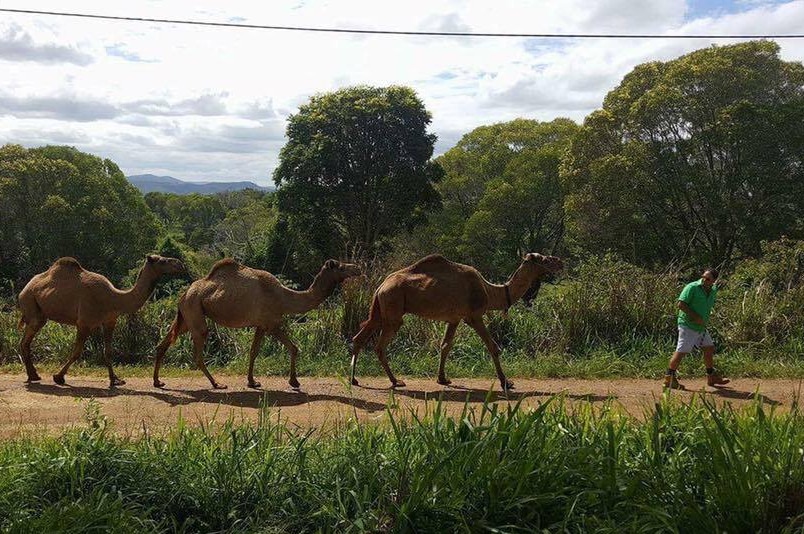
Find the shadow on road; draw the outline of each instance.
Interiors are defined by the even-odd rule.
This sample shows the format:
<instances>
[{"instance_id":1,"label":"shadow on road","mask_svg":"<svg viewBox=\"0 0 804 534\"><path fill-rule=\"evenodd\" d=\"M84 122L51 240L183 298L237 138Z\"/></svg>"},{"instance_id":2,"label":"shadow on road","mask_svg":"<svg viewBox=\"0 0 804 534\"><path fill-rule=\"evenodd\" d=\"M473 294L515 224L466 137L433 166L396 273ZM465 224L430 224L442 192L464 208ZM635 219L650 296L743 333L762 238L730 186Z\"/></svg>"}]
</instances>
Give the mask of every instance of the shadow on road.
<instances>
[{"instance_id":1,"label":"shadow on road","mask_svg":"<svg viewBox=\"0 0 804 534\"><path fill-rule=\"evenodd\" d=\"M745 400L758 400L765 404L773 406L777 406L782 404L782 402L776 400L768 397L757 392L750 392L737 390L726 387L718 387L707 393L728 399Z\"/></svg>"},{"instance_id":2,"label":"shadow on road","mask_svg":"<svg viewBox=\"0 0 804 534\"><path fill-rule=\"evenodd\" d=\"M256 390L250 391L204 390L156 389L152 391L145 391L128 389L124 386L112 389L104 387L77 386L34 383L27 386L28 391L49 395L83 398L106 398L122 396L148 396L173 406L201 403L220 404L245 408L278 407L295 406L320 401L337 402L369 412L386 410L386 404L366 400L347 396L323 394L308 394L303 391L280 391Z\"/></svg>"}]
</instances>

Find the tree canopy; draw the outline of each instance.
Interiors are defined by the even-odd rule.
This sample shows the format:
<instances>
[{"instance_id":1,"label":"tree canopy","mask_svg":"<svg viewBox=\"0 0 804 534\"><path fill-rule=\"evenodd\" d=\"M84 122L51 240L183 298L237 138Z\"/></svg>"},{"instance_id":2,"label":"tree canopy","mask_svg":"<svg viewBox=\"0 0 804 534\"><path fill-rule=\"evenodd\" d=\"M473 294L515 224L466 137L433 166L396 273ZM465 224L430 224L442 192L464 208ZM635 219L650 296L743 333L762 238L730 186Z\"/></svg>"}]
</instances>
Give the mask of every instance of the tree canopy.
<instances>
[{"instance_id":1,"label":"tree canopy","mask_svg":"<svg viewBox=\"0 0 804 534\"><path fill-rule=\"evenodd\" d=\"M382 87L357 86L315 96L288 120L286 145L282 148L274 178L278 188L279 210L289 216L292 226L307 234L312 248L324 255L367 255L381 250L387 239L402 228L410 228L424 220L425 212L438 206L439 198L434 186L442 174L440 167L431 161L436 135L426 132L432 118L412 89L398 86Z\"/></svg>"},{"instance_id":2,"label":"tree canopy","mask_svg":"<svg viewBox=\"0 0 804 534\"><path fill-rule=\"evenodd\" d=\"M127 180L115 163L65 146L52 146L30 149L17 145L4 145L0 150L0 277L19 283L49 266L52 261L61 256L75 256L88 268L102 272L110 277L119 279L148 252L152 250L156 242L158 231L157 219L146 205L141 194Z\"/></svg>"},{"instance_id":3,"label":"tree canopy","mask_svg":"<svg viewBox=\"0 0 804 534\"><path fill-rule=\"evenodd\" d=\"M517 251L555 251L560 246L564 229L563 196L559 182L559 166L561 158L578 126L570 119L556 119L550 122L517 119L509 122L479 127L464 136L457 145L436 160L446 172L445 178L437 187L443 199L443 208L420 233L427 235L427 247L473 263L488 272L506 273L521 260Z\"/></svg>"},{"instance_id":4,"label":"tree canopy","mask_svg":"<svg viewBox=\"0 0 804 534\"><path fill-rule=\"evenodd\" d=\"M562 167L571 244L595 252L613 250L639 263L657 263L688 258L713 264L727 263L736 256L758 254L762 240L778 238L779 234L801 235L804 199L804 68L801 63L781 61L777 44L767 41L753 41L734 45L705 48L667 62L651 62L637 66L605 99L603 108L588 116Z\"/></svg>"}]
</instances>

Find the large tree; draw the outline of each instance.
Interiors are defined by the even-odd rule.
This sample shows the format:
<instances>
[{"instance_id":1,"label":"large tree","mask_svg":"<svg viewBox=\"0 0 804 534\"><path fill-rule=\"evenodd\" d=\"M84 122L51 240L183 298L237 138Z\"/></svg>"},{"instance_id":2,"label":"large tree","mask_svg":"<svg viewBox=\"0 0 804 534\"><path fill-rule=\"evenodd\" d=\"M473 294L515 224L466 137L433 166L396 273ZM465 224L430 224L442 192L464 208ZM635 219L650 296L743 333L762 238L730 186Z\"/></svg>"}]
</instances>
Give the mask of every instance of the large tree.
<instances>
[{"instance_id":1,"label":"large tree","mask_svg":"<svg viewBox=\"0 0 804 534\"><path fill-rule=\"evenodd\" d=\"M725 263L740 255L759 253L761 240L778 238L781 234L800 235L804 190L804 69L801 63L781 61L777 44L767 41L754 41L734 45L706 48L667 62L650 62L637 67L605 98L603 109L588 116L568 155L562 172L569 195L566 202L570 235L578 247L596 252L613 249L635 262L647 263L668 261Z\"/></svg>"},{"instance_id":2,"label":"large tree","mask_svg":"<svg viewBox=\"0 0 804 534\"><path fill-rule=\"evenodd\" d=\"M507 273L521 261L517 251L554 251L559 247L563 233L563 195L559 182L559 166L561 157L579 126L569 119L556 119L548 123L525 119L517 119L509 122L479 127L464 136L456 145L437 160L445 170L446 177L437 187L442 197L443 209L433 217L425 230L431 248L472 263L487 272L499 275Z\"/></svg>"},{"instance_id":3,"label":"large tree","mask_svg":"<svg viewBox=\"0 0 804 534\"><path fill-rule=\"evenodd\" d=\"M100 271L114 279L119 279L155 246L158 230L157 220L144 203L142 195L126 179L122 172L112 161L81 152L71 147L55 146L27 149L17 145L6 145L0 148L0 271L0 276L18 283L26 281L31 275L48 267L53 260L61 256L75 256L88 268Z\"/></svg>"},{"instance_id":4,"label":"large tree","mask_svg":"<svg viewBox=\"0 0 804 534\"><path fill-rule=\"evenodd\" d=\"M278 187L279 210L290 217L292 227L322 255L364 255L378 252L389 237L402 228L410 228L423 220L425 212L440 205L433 184L441 178L441 168L431 161L436 135L426 132L432 118L413 90L404 86L377 87L357 86L315 96L288 120L286 144L281 151L274 179Z\"/></svg>"}]
</instances>

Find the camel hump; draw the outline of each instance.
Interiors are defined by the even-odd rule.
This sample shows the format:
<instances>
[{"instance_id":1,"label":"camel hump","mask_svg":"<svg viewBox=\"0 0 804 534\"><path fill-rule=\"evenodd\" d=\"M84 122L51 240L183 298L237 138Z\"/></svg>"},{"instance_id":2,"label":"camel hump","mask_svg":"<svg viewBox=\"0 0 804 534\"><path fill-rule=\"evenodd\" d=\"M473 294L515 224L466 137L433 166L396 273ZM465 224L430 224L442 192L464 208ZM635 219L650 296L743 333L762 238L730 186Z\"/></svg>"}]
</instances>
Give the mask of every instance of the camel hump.
<instances>
[{"instance_id":1,"label":"camel hump","mask_svg":"<svg viewBox=\"0 0 804 534\"><path fill-rule=\"evenodd\" d=\"M215 263L206 278L209 279L223 271L235 271L240 269L241 265L235 260L231 258L225 258Z\"/></svg>"},{"instance_id":2,"label":"camel hump","mask_svg":"<svg viewBox=\"0 0 804 534\"><path fill-rule=\"evenodd\" d=\"M78 260L72 257L63 257L58 259L54 262L53 267L72 268L82 270L83 268L78 261Z\"/></svg>"},{"instance_id":3,"label":"camel hump","mask_svg":"<svg viewBox=\"0 0 804 534\"><path fill-rule=\"evenodd\" d=\"M435 267L450 266L454 263L439 254L433 254L425 257L410 265L408 269L412 272L420 272L427 271Z\"/></svg>"}]
</instances>

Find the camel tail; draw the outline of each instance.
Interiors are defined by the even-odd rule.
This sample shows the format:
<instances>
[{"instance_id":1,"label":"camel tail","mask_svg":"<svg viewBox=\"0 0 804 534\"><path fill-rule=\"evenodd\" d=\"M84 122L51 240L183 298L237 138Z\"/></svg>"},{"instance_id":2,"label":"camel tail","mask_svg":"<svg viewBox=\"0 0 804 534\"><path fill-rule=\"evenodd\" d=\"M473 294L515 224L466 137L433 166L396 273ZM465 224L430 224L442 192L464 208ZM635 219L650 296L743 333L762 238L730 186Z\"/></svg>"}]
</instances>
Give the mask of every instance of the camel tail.
<instances>
[{"instance_id":1,"label":"camel tail","mask_svg":"<svg viewBox=\"0 0 804 534\"><path fill-rule=\"evenodd\" d=\"M381 313L378 292L374 293L372 303L370 310L368 319L360 324L361 329L369 325L374 324L381 324Z\"/></svg>"},{"instance_id":2,"label":"camel tail","mask_svg":"<svg viewBox=\"0 0 804 534\"><path fill-rule=\"evenodd\" d=\"M184 320L181 310L177 309L176 317L172 325L171 330L169 334L170 344L172 344L178 337L180 335L182 324Z\"/></svg>"},{"instance_id":3,"label":"camel tail","mask_svg":"<svg viewBox=\"0 0 804 534\"><path fill-rule=\"evenodd\" d=\"M22 329L25 327L26 323L26 322L23 316L19 320L17 327L18 329Z\"/></svg>"}]
</instances>

